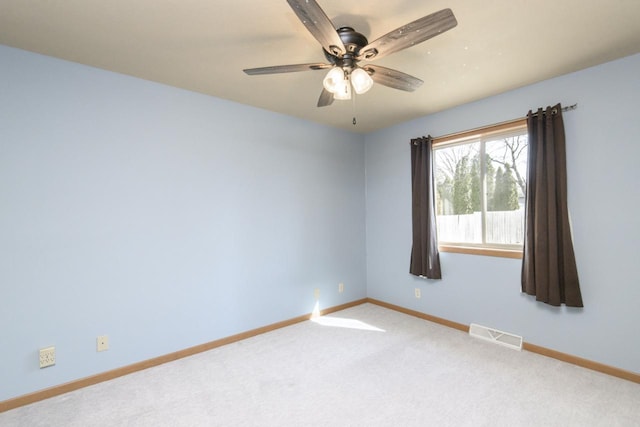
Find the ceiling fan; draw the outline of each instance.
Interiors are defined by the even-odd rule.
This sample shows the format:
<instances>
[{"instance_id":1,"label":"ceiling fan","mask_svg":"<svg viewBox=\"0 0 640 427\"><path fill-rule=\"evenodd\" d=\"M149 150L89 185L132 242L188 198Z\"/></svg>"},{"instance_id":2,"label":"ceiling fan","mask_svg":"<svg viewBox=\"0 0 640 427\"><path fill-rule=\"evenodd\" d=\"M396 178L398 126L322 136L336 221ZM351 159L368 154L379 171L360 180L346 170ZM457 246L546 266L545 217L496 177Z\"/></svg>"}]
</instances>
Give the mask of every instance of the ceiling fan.
<instances>
[{"instance_id":1,"label":"ceiling fan","mask_svg":"<svg viewBox=\"0 0 640 427\"><path fill-rule=\"evenodd\" d=\"M315 0L287 0L299 19L322 46L327 63L313 63L285 65L243 69L247 75L257 75L330 69L323 81L323 88L317 104L318 107L331 105L335 99L342 100L351 99L352 89L358 94L364 93L370 89L374 82L396 89L407 91L415 91L424 81L399 71L380 66L368 64L360 64L361 61L370 61L415 45L455 27L458 23L450 9L444 9L402 26L371 42L363 35L350 27L343 27L336 29L331 21Z\"/></svg>"}]
</instances>

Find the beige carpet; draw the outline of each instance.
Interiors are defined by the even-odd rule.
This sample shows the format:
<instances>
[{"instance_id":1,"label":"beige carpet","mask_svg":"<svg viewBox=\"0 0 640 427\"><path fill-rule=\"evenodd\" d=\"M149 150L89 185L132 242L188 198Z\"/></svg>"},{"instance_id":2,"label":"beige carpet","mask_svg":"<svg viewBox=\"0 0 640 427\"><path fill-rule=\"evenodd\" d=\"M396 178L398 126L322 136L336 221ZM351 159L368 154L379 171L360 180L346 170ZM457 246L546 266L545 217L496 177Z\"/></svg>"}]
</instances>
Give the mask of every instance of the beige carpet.
<instances>
[{"instance_id":1,"label":"beige carpet","mask_svg":"<svg viewBox=\"0 0 640 427\"><path fill-rule=\"evenodd\" d=\"M370 304L364 304L329 316L302 323L197 355L0 414L0 426L191 426L564 426L640 426L640 385L530 353L516 351L472 338L464 333Z\"/></svg>"}]
</instances>

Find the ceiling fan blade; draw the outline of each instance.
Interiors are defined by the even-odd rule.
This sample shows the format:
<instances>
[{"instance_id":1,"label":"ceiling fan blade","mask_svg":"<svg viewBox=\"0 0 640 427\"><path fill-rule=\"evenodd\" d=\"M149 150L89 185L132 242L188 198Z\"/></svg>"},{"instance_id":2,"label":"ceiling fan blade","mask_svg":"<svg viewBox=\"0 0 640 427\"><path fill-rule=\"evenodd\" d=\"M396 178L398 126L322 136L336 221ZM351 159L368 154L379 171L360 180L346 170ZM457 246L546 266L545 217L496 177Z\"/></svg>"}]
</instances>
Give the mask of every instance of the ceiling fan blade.
<instances>
[{"instance_id":1,"label":"ceiling fan blade","mask_svg":"<svg viewBox=\"0 0 640 427\"><path fill-rule=\"evenodd\" d=\"M370 60L374 58L379 58L420 43L446 31L453 28L457 25L457 21L451 9L444 9L440 11L424 17L396 29L377 39L360 49L357 53L358 59Z\"/></svg>"},{"instance_id":2,"label":"ceiling fan blade","mask_svg":"<svg viewBox=\"0 0 640 427\"><path fill-rule=\"evenodd\" d=\"M371 77L376 83L396 89L410 92L414 91L421 86L424 82L417 78L399 71L375 65L367 65L362 67Z\"/></svg>"},{"instance_id":3,"label":"ceiling fan blade","mask_svg":"<svg viewBox=\"0 0 640 427\"><path fill-rule=\"evenodd\" d=\"M299 71L318 70L331 68L335 65L330 64L318 63L309 63L305 64L298 64L275 66L261 67L257 68L245 69L243 70L246 74L251 75L276 74L278 73L301 72Z\"/></svg>"},{"instance_id":4,"label":"ceiling fan blade","mask_svg":"<svg viewBox=\"0 0 640 427\"><path fill-rule=\"evenodd\" d=\"M308 30L318 41L326 51L336 56L339 56L347 51L333 24L315 0L287 0L287 1L298 17Z\"/></svg>"},{"instance_id":5,"label":"ceiling fan blade","mask_svg":"<svg viewBox=\"0 0 640 427\"><path fill-rule=\"evenodd\" d=\"M330 92L323 88L323 89L320 96L318 100L317 106L320 107L328 106L332 104L334 100L334 94Z\"/></svg>"}]
</instances>

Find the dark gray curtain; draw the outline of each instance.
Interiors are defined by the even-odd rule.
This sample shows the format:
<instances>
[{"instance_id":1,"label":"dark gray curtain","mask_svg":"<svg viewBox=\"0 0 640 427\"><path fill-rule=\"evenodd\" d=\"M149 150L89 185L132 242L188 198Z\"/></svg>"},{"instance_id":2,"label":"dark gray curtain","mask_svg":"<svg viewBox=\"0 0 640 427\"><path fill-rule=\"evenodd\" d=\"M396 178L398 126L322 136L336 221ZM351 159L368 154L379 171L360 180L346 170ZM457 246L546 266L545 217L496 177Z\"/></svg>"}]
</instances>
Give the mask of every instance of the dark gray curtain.
<instances>
[{"instance_id":1,"label":"dark gray curtain","mask_svg":"<svg viewBox=\"0 0 640 427\"><path fill-rule=\"evenodd\" d=\"M441 273L439 255L437 243L435 215L435 202L433 178L432 140L430 136L411 140L412 184L412 219L413 241L411 254L410 273L414 275L435 279L441 279Z\"/></svg>"},{"instance_id":2,"label":"dark gray curtain","mask_svg":"<svg viewBox=\"0 0 640 427\"><path fill-rule=\"evenodd\" d=\"M522 292L535 296L537 300L555 306L564 305L576 307L583 307L571 234L567 204L567 186L565 138L561 105L540 109L535 113L529 111L527 118L529 151L527 189L526 193L525 236L522 271Z\"/></svg>"}]
</instances>

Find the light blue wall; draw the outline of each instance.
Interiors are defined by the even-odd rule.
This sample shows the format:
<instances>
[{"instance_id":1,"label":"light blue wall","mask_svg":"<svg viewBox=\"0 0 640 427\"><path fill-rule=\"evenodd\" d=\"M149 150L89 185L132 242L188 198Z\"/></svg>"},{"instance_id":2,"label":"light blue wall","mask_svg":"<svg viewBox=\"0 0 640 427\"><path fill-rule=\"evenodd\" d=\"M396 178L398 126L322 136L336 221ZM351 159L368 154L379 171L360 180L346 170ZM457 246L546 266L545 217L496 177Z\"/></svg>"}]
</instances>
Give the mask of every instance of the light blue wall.
<instances>
[{"instance_id":1,"label":"light blue wall","mask_svg":"<svg viewBox=\"0 0 640 427\"><path fill-rule=\"evenodd\" d=\"M313 289L321 288L320 307L333 306L366 297L364 137L234 103L88 67L0 46L0 401L52 386L311 312L314 306ZM58 364L40 371L37 349L55 344ZM110 351L96 353L96 336L104 334L110 337ZM339 282L345 283L345 293L337 293Z\"/></svg>"},{"instance_id":2,"label":"light blue wall","mask_svg":"<svg viewBox=\"0 0 640 427\"><path fill-rule=\"evenodd\" d=\"M640 238L639 144L640 54L492 97L377 132L366 137L367 209L367 276L368 296L465 324L473 322L522 335L526 341L638 373L640 369L640 340L637 333L640 322L640 263L637 255ZM578 109L564 114L567 141L568 195L574 231L574 243L585 309L552 308L520 293L520 260L447 253L441 253L443 281L426 281L408 275L411 242L410 139L427 134L438 136L522 117L531 109L558 103L565 105L578 103ZM414 298L414 287L422 290L422 299Z\"/></svg>"},{"instance_id":3,"label":"light blue wall","mask_svg":"<svg viewBox=\"0 0 640 427\"><path fill-rule=\"evenodd\" d=\"M640 122L636 119L640 85L640 54L362 136L170 87L0 46L0 401L310 312L313 306L313 288L321 288L321 306L328 307L368 296L462 323L476 322L523 335L529 342L640 373L640 342L637 337L640 268L635 245L640 240L638 170ZM519 260L442 253L444 280L431 282L409 276L410 226L409 139L429 133L436 136L524 116L528 109L556 103L579 103L578 110L564 114L568 140L569 195L585 309L551 308L519 293ZM37 366L37 349L51 345L57 346L57 366L41 370ZM109 334L111 350L96 354L95 336ZM420 301L412 296L415 286L423 290ZM337 283L345 282L345 294L337 294Z\"/></svg>"}]
</instances>

